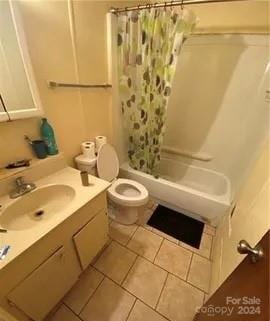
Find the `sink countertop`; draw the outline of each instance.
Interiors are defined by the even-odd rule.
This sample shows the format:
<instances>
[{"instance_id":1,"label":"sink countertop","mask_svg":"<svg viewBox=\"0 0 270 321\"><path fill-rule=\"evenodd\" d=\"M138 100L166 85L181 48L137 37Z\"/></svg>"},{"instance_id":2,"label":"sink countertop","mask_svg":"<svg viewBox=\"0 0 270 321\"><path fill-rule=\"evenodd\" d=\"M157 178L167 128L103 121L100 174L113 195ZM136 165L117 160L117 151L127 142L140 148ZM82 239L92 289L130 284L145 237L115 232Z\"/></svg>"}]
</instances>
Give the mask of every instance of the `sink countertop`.
<instances>
[{"instance_id":1,"label":"sink countertop","mask_svg":"<svg viewBox=\"0 0 270 321\"><path fill-rule=\"evenodd\" d=\"M71 187L75 190L75 196L69 204L56 214L53 218L39 222L33 228L21 230L8 230L8 233L0 233L0 245L10 245L10 249L5 259L0 260L0 270L22 253L43 237L57 226L87 203L93 199L99 194L107 189L110 185L110 183L96 177L89 175L89 181L91 185L86 187L82 185L79 171L70 167L66 167L48 176L34 182L39 189L48 185L67 185ZM8 206L20 198L11 200L8 195L0 197L0 203L3 207L0 211L0 216L7 206ZM34 192L38 189L32 191Z\"/></svg>"}]
</instances>

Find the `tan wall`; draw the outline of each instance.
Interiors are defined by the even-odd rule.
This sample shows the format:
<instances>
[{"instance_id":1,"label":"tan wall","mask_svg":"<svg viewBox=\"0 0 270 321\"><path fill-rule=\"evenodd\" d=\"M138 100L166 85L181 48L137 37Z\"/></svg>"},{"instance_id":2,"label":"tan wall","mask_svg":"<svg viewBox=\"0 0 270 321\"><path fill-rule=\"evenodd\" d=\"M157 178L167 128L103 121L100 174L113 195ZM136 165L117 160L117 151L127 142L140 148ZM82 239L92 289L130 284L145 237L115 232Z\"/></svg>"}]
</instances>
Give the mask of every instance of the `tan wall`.
<instances>
[{"instance_id":1,"label":"tan wall","mask_svg":"<svg viewBox=\"0 0 270 321\"><path fill-rule=\"evenodd\" d=\"M244 32L251 33L249 32L269 33L270 19L270 0L248 0L246 1L240 1L223 3L192 5L188 6L188 8L192 8L199 18L199 22L196 28L198 32Z\"/></svg>"},{"instance_id":2,"label":"tan wall","mask_svg":"<svg viewBox=\"0 0 270 321\"><path fill-rule=\"evenodd\" d=\"M45 112L55 130L58 144L71 165L73 156L79 153L79 145L81 141L92 138L98 134L109 135L111 131L110 112L110 91L92 90L58 89L54 91L47 88L46 81L50 79L60 81L107 82L106 37L106 19L105 14L110 6L121 6L132 5L135 1L71 1L75 20L76 50L73 50L68 11L68 1L59 1L31 0L19 2L25 28L26 35L41 98ZM266 32L269 25L267 1L252 1L246 2L192 6L200 20L197 31L243 31ZM0 124L0 166L11 160L26 157L32 157L31 151L24 141L23 135L27 134L32 137L38 137L39 119L29 119ZM76 57L78 62L76 66Z\"/></svg>"},{"instance_id":3,"label":"tan wall","mask_svg":"<svg viewBox=\"0 0 270 321\"><path fill-rule=\"evenodd\" d=\"M64 152L69 164L73 163L72 158L80 152L79 146L82 141L93 138L97 135L110 135L110 88L106 91L102 89L86 89L82 90L74 89L60 89L52 90L47 87L47 80L52 80L66 82L101 83L107 82L106 31L106 14L111 6L127 5L127 2L102 1L56 1L32 0L32 1L19 1L19 8L21 13L31 58L41 98L45 113L55 130L57 140L60 150ZM0 124L0 167L9 161L26 157L33 157L31 150L24 140L22 135L26 134L33 138L38 137L40 119L29 119ZM73 16L73 27L70 18L70 11Z\"/></svg>"}]
</instances>

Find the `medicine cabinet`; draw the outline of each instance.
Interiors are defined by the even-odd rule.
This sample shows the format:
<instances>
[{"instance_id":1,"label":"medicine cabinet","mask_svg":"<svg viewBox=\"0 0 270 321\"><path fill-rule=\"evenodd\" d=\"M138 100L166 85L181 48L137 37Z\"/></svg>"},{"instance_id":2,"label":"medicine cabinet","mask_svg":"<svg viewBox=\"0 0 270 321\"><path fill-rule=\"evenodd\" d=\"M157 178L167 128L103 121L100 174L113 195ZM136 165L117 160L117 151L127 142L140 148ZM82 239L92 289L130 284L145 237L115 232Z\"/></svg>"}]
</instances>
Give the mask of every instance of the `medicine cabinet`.
<instances>
[{"instance_id":1,"label":"medicine cabinet","mask_svg":"<svg viewBox=\"0 0 270 321\"><path fill-rule=\"evenodd\" d=\"M0 96L0 121L4 121L39 116L43 114L42 109L34 76L23 30L23 26L19 10L19 3L10 0L8 1L0 1Z\"/></svg>"}]
</instances>

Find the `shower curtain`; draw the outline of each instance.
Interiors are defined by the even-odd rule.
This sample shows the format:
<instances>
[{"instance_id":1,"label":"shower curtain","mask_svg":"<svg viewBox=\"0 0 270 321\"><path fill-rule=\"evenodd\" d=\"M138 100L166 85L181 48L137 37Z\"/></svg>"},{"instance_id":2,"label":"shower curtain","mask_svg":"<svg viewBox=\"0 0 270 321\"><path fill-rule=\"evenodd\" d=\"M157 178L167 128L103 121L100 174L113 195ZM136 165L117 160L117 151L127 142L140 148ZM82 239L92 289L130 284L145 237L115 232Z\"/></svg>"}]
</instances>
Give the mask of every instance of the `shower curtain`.
<instances>
[{"instance_id":1,"label":"shower curtain","mask_svg":"<svg viewBox=\"0 0 270 321\"><path fill-rule=\"evenodd\" d=\"M139 11L133 11L118 15L118 37L117 41L118 49L118 59L119 91L126 135L128 142L128 156L131 167L156 176L158 172L158 165L160 161L161 147L165 129L166 111L170 94L178 56L183 42L195 26L196 19L192 12L182 9L180 13L175 9L163 9L152 8Z\"/></svg>"}]
</instances>

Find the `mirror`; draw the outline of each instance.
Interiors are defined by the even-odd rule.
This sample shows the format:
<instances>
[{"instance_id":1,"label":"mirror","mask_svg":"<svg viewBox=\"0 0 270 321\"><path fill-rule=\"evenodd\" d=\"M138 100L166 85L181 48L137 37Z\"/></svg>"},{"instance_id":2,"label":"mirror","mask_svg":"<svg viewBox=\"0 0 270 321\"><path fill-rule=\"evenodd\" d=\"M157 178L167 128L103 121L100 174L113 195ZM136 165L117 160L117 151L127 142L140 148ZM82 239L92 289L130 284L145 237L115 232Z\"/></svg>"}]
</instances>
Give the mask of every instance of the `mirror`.
<instances>
[{"instance_id":1,"label":"mirror","mask_svg":"<svg viewBox=\"0 0 270 321\"><path fill-rule=\"evenodd\" d=\"M17 119L38 116L42 115L42 110L35 82L23 32L23 27L20 20L20 16L15 1L0 1L0 96L0 121L4 121L10 119Z\"/></svg>"}]
</instances>

